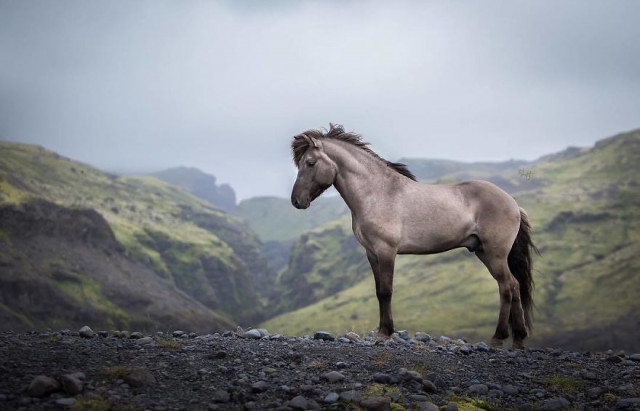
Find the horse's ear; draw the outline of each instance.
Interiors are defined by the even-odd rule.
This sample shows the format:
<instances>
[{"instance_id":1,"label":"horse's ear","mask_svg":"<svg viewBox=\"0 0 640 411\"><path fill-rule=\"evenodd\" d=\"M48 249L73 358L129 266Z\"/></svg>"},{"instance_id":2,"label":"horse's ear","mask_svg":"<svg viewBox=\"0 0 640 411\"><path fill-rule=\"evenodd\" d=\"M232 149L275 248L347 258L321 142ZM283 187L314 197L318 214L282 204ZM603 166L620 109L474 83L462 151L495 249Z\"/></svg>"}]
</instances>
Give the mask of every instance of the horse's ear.
<instances>
[{"instance_id":1,"label":"horse's ear","mask_svg":"<svg viewBox=\"0 0 640 411\"><path fill-rule=\"evenodd\" d=\"M321 149L323 147L322 146L321 142L317 139L316 138L307 136L306 134L302 134L301 136L309 143L309 145L317 149Z\"/></svg>"}]
</instances>

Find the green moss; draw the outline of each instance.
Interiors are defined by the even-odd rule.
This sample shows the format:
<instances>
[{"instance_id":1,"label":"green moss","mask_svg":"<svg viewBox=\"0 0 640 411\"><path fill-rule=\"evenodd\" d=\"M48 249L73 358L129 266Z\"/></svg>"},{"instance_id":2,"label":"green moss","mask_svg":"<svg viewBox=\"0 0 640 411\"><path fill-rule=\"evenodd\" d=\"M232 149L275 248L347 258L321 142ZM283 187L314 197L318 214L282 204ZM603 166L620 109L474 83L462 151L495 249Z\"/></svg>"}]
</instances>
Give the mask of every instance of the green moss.
<instances>
[{"instance_id":1,"label":"green moss","mask_svg":"<svg viewBox=\"0 0 640 411\"><path fill-rule=\"evenodd\" d=\"M568 376L560 375L553 375L545 377L542 381L548 388L564 394L572 394L577 392L583 390L586 384L584 380L577 378Z\"/></svg>"},{"instance_id":2,"label":"green moss","mask_svg":"<svg viewBox=\"0 0 640 411\"><path fill-rule=\"evenodd\" d=\"M99 395L85 396L81 395L76 397L76 402L69 407L69 410L76 411L108 411L113 409L111 402Z\"/></svg>"},{"instance_id":3,"label":"green moss","mask_svg":"<svg viewBox=\"0 0 640 411\"><path fill-rule=\"evenodd\" d=\"M183 345L174 339L170 338L161 338L156 342L156 346L160 348L174 349L178 349Z\"/></svg>"}]
</instances>

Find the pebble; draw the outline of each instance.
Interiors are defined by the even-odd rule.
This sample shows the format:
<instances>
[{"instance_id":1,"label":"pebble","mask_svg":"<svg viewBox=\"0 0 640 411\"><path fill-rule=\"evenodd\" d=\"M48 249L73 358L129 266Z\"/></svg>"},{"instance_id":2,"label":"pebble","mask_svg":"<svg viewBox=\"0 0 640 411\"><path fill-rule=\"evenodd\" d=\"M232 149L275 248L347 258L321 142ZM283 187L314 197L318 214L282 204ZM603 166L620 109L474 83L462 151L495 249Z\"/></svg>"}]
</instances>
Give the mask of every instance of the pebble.
<instances>
[{"instance_id":1,"label":"pebble","mask_svg":"<svg viewBox=\"0 0 640 411\"><path fill-rule=\"evenodd\" d=\"M88 326L87 327L86 325L79 329L79 335L84 338L94 338L96 335L92 329Z\"/></svg>"},{"instance_id":2,"label":"pebble","mask_svg":"<svg viewBox=\"0 0 640 411\"><path fill-rule=\"evenodd\" d=\"M69 398L64 398L58 399L55 401L57 405L66 406L70 406L76 403L76 399L72 397Z\"/></svg>"},{"instance_id":3,"label":"pebble","mask_svg":"<svg viewBox=\"0 0 640 411\"><path fill-rule=\"evenodd\" d=\"M416 332L415 335L415 340L423 342L428 342L432 340L431 336L428 334L424 332Z\"/></svg>"},{"instance_id":4,"label":"pebble","mask_svg":"<svg viewBox=\"0 0 640 411\"><path fill-rule=\"evenodd\" d=\"M423 411L437 411L439 410L438 406L431 402L427 401L426 401L418 404L418 410Z\"/></svg>"},{"instance_id":5,"label":"pebble","mask_svg":"<svg viewBox=\"0 0 640 411\"><path fill-rule=\"evenodd\" d=\"M327 403L334 403L338 401L339 397L339 395L335 392L329 392L324 398L324 402Z\"/></svg>"},{"instance_id":6,"label":"pebble","mask_svg":"<svg viewBox=\"0 0 640 411\"><path fill-rule=\"evenodd\" d=\"M359 342L361 341L361 337L356 333L352 331L350 331L346 333L344 337L349 340L353 342Z\"/></svg>"},{"instance_id":7,"label":"pebble","mask_svg":"<svg viewBox=\"0 0 640 411\"><path fill-rule=\"evenodd\" d=\"M556 411L563 410L569 408L571 404L566 398L562 397L555 397L557 398L552 398L544 401L540 409L544 411Z\"/></svg>"},{"instance_id":8,"label":"pebble","mask_svg":"<svg viewBox=\"0 0 640 411\"><path fill-rule=\"evenodd\" d=\"M634 398L627 398L619 399L616 403L616 408L621 409L636 409L640 408L640 397L636 397Z\"/></svg>"},{"instance_id":9,"label":"pebble","mask_svg":"<svg viewBox=\"0 0 640 411\"><path fill-rule=\"evenodd\" d=\"M502 391L506 394L511 395L515 395L519 393L519 388L513 385L505 385L502 387Z\"/></svg>"},{"instance_id":10,"label":"pebble","mask_svg":"<svg viewBox=\"0 0 640 411\"><path fill-rule=\"evenodd\" d=\"M335 337L330 333L326 331L316 331L314 335L314 339L318 340L331 341L335 341Z\"/></svg>"},{"instance_id":11,"label":"pebble","mask_svg":"<svg viewBox=\"0 0 640 411\"><path fill-rule=\"evenodd\" d=\"M268 384L264 381L258 381L251 386L252 392L259 393L266 391L268 388Z\"/></svg>"},{"instance_id":12,"label":"pebble","mask_svg":"<svg viewBox=\"0 0 640 411\"><path fill-rule=\"evenodd\" d=\"M426 379L422 381L423 387L425 392L430 393L435 393L437 392L437 388L435 384L429 380L426 380Z\"/></svg>"},{"instance_id":13,"label":"pebble","mask_svg":"<svg viewBox=\"0 0 640 411\"><path fill-rule=\"evenodd\" d=\"M467 390L468 393L483 395L487 394L489 390L487 385L483 384L472 384Z\"/></svg>"},{"instance_id":14,"label":"pebble","mask_svg":"<svg viewBox=\"0 0 640 411\"><path fill-rule=\"evenodd\" d=\"M631 355L630 354L629 359L632 361L636 362L640 362L640 353L636 353Z\"/></svg>"},{"instance_id":15,"label":"pebble","mask_svg":"<svg viewBox=\"0 0 640 411\"><path fill-rule=\"evenodd\" d=\"M483 352L488 352L490 348L485 342L480 342L475 345L475 349L478 351Z\"/></svg>"},{"instance_id":16,"label":"pebble","mask_svg":"<svg viewBox=\"0 0 640 411\"><path fill-rule=\"evenodd\" d=\"M360 406L365 409L370 410L386 410L390 409L390 400L383 397L373 396L364 399L360 401Z\"/></svg>"},{"instance_id":17,"label":"pebble","mask_svg":"<svg viewBox=\"0 0 640 411\"><path fill-rule=\"evenodd\" d=\"M391 381L391 376L387 374L383 373L375 373L373 376L374 383L375 382L385 384L389 384Z\"/></svg>"},{"instance_id":18,"label":"pebble","mask_svg":"<svg viewBox=\"0 0 640 411\"><path fill-rule=\"evenodd\" d=\"M354 390L348 390L350 391L345 391L341 393L340 394L340 398L342 401L349 402L359 402L360 400L360 393Z\"/></svg>"},{"instance_id":19,"label":"pebble","mask_svg":"<svg viewBox=\"0 0 640 411\"><path fill-rule=\"evenodd\" d=\"M131 339L140 339L144 337L144 335L140 332L132 332L129 337Z\"/></svg>"},{"instance_id":20,"label":"pebble","mask_svg":"<svg viewBox=\"0 0 640 411\"><path fill-rule=\"evenodd\" d=\"M149 345L154 343L154 339L152 337L146 336L148 337L142 337L136 340L135 343L140 346Z\"/></svg>"},{"instance_id":21,"label":"pebble","mask_svg":"<svg viewBox=\"0 0 640 411\"><path fill-rule=\"evenodd\" d=\"M250 329L252 330L247 331L243 334L242 335L243 338L252 339L260 339L263 337L262 336L259 330L255 329Z\"/></svg>"},{"instance_id":22,"label":"pebble","mask_svg":"<svg viewBox=\"0 0 640 411\"><path fill-rule=\"evenodd\" d=\"M337 371L330 371L330 372L323 374L323 378L327 380L332 383L333 383L345 380L345 376L341 373Z\"/></svg>"},{"instance_id":23,"label":"pebble","mask_svg":"<svg viewBox=\"0 0 640 411\"><path fill-rule=\"evenodd\" d=\"M218 389L220 390L215 390L212 396L212 400L217 403L226 403L230 401L231 397L229 393L227 391Z\"/></svg>"},{"instance_id":24,"label":"pebble","mask_svg":"<svg viewBox=\"0 0 640 411\"><path fill-rule=\"evenodd\" d=\"M296 396L290 401L289 402L288 406L294 409L298 409L303 410L307 409L308 405L308 399L303 396Z\"/></svg>"},{"instance_id":25,"label":"pebble","mask_svg":"<svg viewBox=\"0 0 640 411\"><path fill-rule=\"evenodd\" d=\"M180 330L174 330L172 334L173 337L178 338L182 337L184 334L185 336L185 332Z\"/></svg>"},{"instance_id":26,"label":"pebble","mask_svg":"<svg viewBox=\"0 0 640 411\"><path fill-rule=\"evenodd\" d=\"M152 373L148 369L144 368L140 368L136 367L131 369L129 373L123 376L123 380L131 386L135 387L139 387L147 385L155 384L156 380Z\"/></svg>"}]
</instances>

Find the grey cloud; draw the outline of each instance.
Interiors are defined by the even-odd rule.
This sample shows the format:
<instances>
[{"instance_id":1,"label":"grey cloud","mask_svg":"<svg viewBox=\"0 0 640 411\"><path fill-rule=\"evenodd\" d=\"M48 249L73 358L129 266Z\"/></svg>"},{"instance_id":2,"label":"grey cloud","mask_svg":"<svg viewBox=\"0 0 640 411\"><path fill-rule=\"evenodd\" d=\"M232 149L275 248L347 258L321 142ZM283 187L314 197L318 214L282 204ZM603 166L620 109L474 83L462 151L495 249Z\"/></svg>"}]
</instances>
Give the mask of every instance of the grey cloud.
<instances>
[{"instance_id":1,"label":"grey cloud","mask_svg":"<svg viewBox=\"0 0 640 411\"><path fill-rule=\"evenodd\" d=\"M241 198L266 194L288 195L294 172L288 146L291 136L306 128L327 126L331 120L359 132L385 157L417 156L475 160L530 159L572 145L587 145L606 135L640 126L640 28L634 20L640 7L636 1L598 2L454 2L448 1L356 2L230 1L218 2L0 1L0 139L38 143L67 155L110 170L147 171L177 165L195 166L216 175L220 181L232 183Z\"/></svg>"}]
</instances>

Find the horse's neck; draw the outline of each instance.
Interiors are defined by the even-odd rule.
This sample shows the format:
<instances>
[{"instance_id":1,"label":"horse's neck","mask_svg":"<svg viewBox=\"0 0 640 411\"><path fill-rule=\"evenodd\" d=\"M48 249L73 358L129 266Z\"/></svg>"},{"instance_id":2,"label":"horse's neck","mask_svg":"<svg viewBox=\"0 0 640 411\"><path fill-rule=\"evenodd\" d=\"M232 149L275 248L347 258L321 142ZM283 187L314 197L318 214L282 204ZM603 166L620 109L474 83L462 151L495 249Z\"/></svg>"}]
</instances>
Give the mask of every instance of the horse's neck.
<instances>
[{"instance_id":1,"label":"horse's neck","mask_svg":"<svg viewBox=\"0 0 640 411\"><path fill-rule=\"evenodd\" d=\"M341 196L345 201L352 212L359 210L371 203L370 198L374 196L383 196L385 191L391 192L397 180L396 172L392 170L381 160L376 158L356 147L344 147L341 143L328 149L327 153L337 165L338 171L334 185Z\"/></svg>"}]
</instances>

